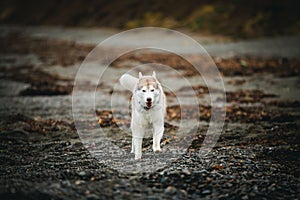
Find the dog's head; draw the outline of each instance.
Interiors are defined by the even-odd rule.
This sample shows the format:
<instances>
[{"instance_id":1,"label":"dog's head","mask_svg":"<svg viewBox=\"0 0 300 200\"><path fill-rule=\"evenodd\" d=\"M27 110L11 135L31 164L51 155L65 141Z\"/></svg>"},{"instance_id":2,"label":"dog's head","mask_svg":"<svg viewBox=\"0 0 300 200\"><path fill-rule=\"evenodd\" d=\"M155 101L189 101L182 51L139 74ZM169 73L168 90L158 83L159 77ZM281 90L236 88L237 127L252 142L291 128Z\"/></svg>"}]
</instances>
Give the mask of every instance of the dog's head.
<instances>
[{"instance_id":1,"label":"dog's head","mask_svg":"<svg viewBox=\"0 0 300 200\"><path fill-rule=\"evenodd\" d=\"M156 74L157 73L153 72L152 76L143 76L141 72L139 72L139 79L136 90L136 96L138 99L139 104L145 108L147 110L151 109L158 101L160 90L159 83L156 78Z\"/></svg>"}]
</instances>

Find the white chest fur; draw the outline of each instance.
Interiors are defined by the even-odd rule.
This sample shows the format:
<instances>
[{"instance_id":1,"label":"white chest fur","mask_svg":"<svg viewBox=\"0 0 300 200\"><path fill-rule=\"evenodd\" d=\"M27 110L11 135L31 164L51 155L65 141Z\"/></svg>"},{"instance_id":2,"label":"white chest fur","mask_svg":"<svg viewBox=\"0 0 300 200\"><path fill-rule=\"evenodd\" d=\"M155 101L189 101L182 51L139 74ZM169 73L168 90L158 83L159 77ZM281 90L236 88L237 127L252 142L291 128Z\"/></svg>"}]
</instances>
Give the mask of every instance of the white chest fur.
<instances>
[{"instance_id":1,"label":"white chest fur","mask_svg":"<svg viewBox=\"0 0 300 200\"><path fill-rule=\"evenodd\" d=\"M161 112L158 110L151 110L140 112L136 110L137 111L133 111L135 112L132 114L136 116L133 116L134 122L135 123L145 128L146 128L150 127L153 123L154 120L155 122L155 118L157 114L157 112Z\"/></svg>"}]
</instances>

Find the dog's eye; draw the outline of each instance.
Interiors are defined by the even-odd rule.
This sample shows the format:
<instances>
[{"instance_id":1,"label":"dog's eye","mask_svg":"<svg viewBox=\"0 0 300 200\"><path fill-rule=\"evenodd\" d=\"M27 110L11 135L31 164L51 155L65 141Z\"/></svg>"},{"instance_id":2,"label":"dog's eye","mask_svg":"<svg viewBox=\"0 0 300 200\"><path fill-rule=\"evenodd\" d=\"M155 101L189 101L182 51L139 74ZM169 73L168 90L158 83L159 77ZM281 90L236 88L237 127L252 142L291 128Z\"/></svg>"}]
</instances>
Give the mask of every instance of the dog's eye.
<instances>
[{"instance_id":1,"label":"dog's eye","mask_svg":"<svg viewBox=\"0 0 300 200\"><path fill-rule=\"evenodd\" d=\"M154 89L151 89L151 92L154 92Z\"/></svg>"},{"instance_id":2,"label":"dog's eye","mask_svg":"<svg viewBox=\"0 0 300 200\"><path fill-rule=\"evenodd\" d=\"M142 92L146 92L146 90L142 90Z\"/></svg>"}]
</instances>

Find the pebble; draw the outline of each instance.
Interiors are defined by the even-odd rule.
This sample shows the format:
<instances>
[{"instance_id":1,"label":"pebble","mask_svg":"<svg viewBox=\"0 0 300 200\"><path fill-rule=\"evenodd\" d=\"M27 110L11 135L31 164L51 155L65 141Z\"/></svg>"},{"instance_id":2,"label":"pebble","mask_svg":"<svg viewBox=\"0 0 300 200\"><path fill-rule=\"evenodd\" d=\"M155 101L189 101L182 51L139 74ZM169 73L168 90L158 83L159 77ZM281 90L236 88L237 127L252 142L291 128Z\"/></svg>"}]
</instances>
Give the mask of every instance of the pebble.
<instances>
[{"instance_id":1,"label":"pebble","mask_svg":"<svg viewBox=\"0 0 300 200\"><path fill-rule=\"evenodd\" d=\"M225 183L225 185L224 186L228 188L232 187L234 185L230 183Z\"/></svg>"},{"instance_id":2,"label":"pebble","mask_svg":"<svg viewBox=\"0 0 300 200\"><path fill-rule=\"evenodd\" d=\"M181 189L180 192L185 196L189 195L188 194L186 191L186 190Z\"/></svg>"},{"instance_id":3,"label":"pebble","mask_svg":"<svg viewBox=\"0 0 300 200\"><path fill-rule=\"evenodd\" d=\"M100 198L100 197L94 194L90 194L85 197L89 200L95 200Z\"/></svg>"},{"instance_id":4,"label":"pebble","mask_svg":"<svg viewBox=\"0 0 300 200\"><path fill-rule=\"evenodd\" d=\"M175 193L177 189L176 188L172 186L168 186L165 190L164 192L167 194L174 194Z\"/></svg>"},{"instance_id":5,"label":"pebble","mask_svg":"<svg viewBox=\"0 0 300 200\"><path fill-rule=\"evenodd\" d=\"M77 185L79 185L85 182L86 181L80 180L76 180L75 183Z\"/></svg>"},{"instance_id":6,"label":"pebble","mask_svg":"<svg viewBox=\"0 0 300 200\"><path fill-rule=\"evenodd\" d=\"M211 190L206 190L202 191L203 196L204 195L207 195L211 193Z\"/></svg>"},{"instance_id":7,"label":"pebble","mask_svg":"<svg viewBox=\"0 0 300 200\"><path fill-rule=\"evenodd\" d=\"M187 169L183 169L182 172L187 175L190 175L192 173Z\"/></svg>"},{"instance_id":8,"label":"pebble","mask_svg":"<svg viewBox=\"0 0 300 200\"><path fill-rule=\"evenodd\" d=\"M80 172L79 173L80 176L85 176L87 174L83 171L82 171Z\"/></svg>"}]
</instances>

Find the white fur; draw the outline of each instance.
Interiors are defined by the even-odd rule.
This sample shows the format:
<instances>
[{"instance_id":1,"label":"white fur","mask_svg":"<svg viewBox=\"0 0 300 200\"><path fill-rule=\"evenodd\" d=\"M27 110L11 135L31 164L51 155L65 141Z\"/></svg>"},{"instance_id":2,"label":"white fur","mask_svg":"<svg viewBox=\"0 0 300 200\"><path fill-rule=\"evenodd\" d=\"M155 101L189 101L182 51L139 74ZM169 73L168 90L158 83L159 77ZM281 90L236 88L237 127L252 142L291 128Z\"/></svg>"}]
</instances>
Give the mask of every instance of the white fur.
<instances>
[{"instance_id":1,"label":"white fur","mask_svg":"<svg viewBox=\"0 0 300 200\"><path fill-rule=\"evenodd\" d=\"M122 75L120 79L118 80L120 80L120 84L124 87L132 92L133 92L134 88L138 82L138 78L136 78L128 74L123 74L125 75Z\"/></svg>"},{"instance_id":2,"label":"white fur","mask_svg":"<svg viewBox=\"0 0 300 200\"><path fill-rule=\"evenodd\" d=\"M135 154L135 159L141 159L142 153L142 143L145 132L151 126L153 130L153 144L152 148L154 152L161 151L160 142L162 138L164 130L164 118L166 110L166 102L164 93L160 84L157 80L155 72L153 72L152 76L144 76L139 72L139 79L125 73L120 79L120 84L129 90L133 92L132 101L131 99L132 109L131 129L132 131L132 150L131 152ZM145 86L141 87L140 82L141 78L146 79L154 78L157 84L157 89L151 84L147 87ZM150 110L147 106L147 98L152 98Z\"/></svg>"}]
</instances>

